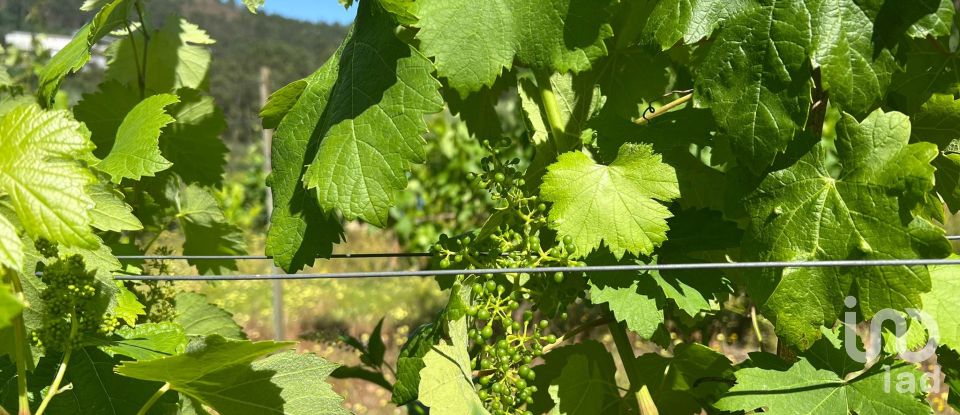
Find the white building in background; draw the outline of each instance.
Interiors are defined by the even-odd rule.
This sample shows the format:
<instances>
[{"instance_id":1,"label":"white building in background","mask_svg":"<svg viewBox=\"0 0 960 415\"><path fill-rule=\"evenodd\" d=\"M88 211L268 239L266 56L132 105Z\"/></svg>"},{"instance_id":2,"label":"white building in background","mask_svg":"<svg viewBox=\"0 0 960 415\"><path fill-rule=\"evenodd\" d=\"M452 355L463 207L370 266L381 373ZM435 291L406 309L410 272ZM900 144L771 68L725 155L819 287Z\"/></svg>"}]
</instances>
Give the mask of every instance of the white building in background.
<instances>
[{"instance_id":1,"label":"white building in background","mask_svg":"<svg viewBox=\"0 0 960 415\"><path fill-rule=\"evenodd\" d=\"M49 51L51 55L54 55L66 47L72 39L72 36L16 31L8 32L4 37L4 42L5 46L25 51L32 51L37 44L41 50ZM104 55L105 45L99 44L92 49L94 50L89 64L101 69L106 67L106 59Z\"/></svg>"}]
</instances>

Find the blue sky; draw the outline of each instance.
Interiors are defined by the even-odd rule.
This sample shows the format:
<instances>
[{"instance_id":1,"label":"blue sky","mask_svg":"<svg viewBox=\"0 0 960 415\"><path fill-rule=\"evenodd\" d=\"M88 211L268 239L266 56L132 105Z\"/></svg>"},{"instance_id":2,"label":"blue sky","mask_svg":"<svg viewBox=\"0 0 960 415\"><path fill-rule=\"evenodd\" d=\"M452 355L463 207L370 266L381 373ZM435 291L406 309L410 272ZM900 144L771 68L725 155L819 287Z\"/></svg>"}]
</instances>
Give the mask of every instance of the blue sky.
<instances>
[{"instance_id":1,"label":"blue sky","mask_svg":"<svg viewBox=\"0 0 960 415\"><path fill-rule=\"evenodd\" d=\"M319 22L349 24L353 21L356 9L356 1L350 10L345 10L337 0L266 0L264 10L269 13L281 15L289 18L314 22Z\"/></svg>"}]
</instances>

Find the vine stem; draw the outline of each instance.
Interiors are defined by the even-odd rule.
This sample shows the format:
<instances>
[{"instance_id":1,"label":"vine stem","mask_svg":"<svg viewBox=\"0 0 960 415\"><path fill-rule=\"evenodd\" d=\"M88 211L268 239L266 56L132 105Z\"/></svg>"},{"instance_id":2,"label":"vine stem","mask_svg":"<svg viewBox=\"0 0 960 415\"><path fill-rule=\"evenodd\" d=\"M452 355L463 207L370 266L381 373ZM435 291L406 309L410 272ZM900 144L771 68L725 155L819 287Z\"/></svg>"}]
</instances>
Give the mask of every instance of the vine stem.
<instances>
[{"instance_id":1,"label":"vine stem","mask_svg":"<svg viewBox=\"0 0 960 415\"><path fill-rule=\"evenodd\" d=\"M141 0L135 0L135 6L141 25L141 30L143 34L144 40L142 60L142 73L140 73L140 79L141 97L145 96L146 92L146 83L148 66L147 63L149 42L151 41L147 24L143 7Z\"/></svg>"},{"instance_id":2,"label":"vine stem","mask_svg":"<svg viewBox=\"0 0 960 415\"><path fill-rule=\"evenodd\" d=\"M18 415L30 415L31 413L28 393L27 376L27 357L25 352L27 349L26 330L22 312L13 318L14 334L14 342L17 377L18 393ZM8 270L6 274L9 278L16 297L21 303L24 303L24 297L21 283L18 277Z\"/></svg>"},{"instance_id":3,"label":"vine stem","mask_svg":"<svg viewBox=\"0 0 960 415\"><path fill-rule=\"evenodd\" d=\"M595 327L613 322L614 321L609 316L605 317L602 317L585 323L561 335L555 342L543 347L542 353L545 354L551 350L559 346L566 341L571 339L578 334Z\"/></svg>"},{"instance_id":4,"label":"vine stem","mask_svg":"<svg viewBox=\"0 0 960 415\"><path fill-rule=\"evenodd\" d=\"M643 125L649 123L653 119L666 113L675 108L688 102L692 99L693 95L694 94L690 93L682 96L675 100L662 106L650 115L642 117L633 121L638 125Z\"/></svg>"},{"instance_id":5,"label":"vine stem","mask_svg":"<svg viewBox=\"0 0 960 415\"><path fill-rule=\"evenodd\" d=\"M166 383L158 389L145 403L140 409L137 413L137 415L146 415L151 408L165 393L169 391L171 387L171 383Z\"/></svg>"},{"instance_id":6,"label":"vine stem","mask_svg":"<svg viewBox=\"0 0 960 415\"><path fill-rule=\"evenodd\" d=\"M616 321L611 321L607 326L612 336L630 385L630 392L639 391L643 384L640 378L638 377L639 373L636 369L636 358L624 324Z\"/></svg>"},{"instance_id":7,"label":"vine stem","mask_svg":"<svg viewBox=\"0 0 960 415\"><path fill-rule=\"evenodd\" d=\"M58 371L45 396L37 410L36 415L42 415L51 401L57 394L61 392L60 385L62 382L72 355L73 348L71 344L66 347L64 352L64 356L59 367ZM72 340L76 337L78 329L78 324L76 316L74 314L71 318L71 328L69 340L72 344Z\"/></svg>"},{"instance_id":8,"label":"vine stem","mask_svg":"<svg viewBox=\"0 0 960 415\"><path fill-rule=\"evenodd\" d=\"M555 142L558 154L566 151L566 137L565 126L562 120L558 101L552 87L549 73L543 72L536 72L535 76L540 93L544 111Z\"/></svg>"}]
</instances>

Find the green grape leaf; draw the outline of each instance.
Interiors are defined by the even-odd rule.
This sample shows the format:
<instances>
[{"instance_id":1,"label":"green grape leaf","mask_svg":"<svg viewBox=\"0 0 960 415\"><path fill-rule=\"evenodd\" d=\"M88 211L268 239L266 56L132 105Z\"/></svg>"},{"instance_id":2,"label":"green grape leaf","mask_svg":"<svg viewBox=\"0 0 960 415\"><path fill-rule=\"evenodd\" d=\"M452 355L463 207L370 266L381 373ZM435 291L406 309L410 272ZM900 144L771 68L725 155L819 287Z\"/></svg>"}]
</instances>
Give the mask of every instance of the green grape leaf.
<instances>
[{"instance_id":1,"label":"green grape leaf","mask_svg":"<svg viewBox=\"0 0 960 415\"><path fill-rule=\"evenodd\" d=\"M357 22L351 37L346 40L339 55L331 58L337 60L335 83L330 87L328 97L322 102L324 114L315 128L321 139L314 159L302 178L307 188L315 190L320 206L330 213L337 208L348 221L359 218L380 227L386 226L389 211L398 193L407 187L407 174L411 164L424 162L424 140L420 135L427 130L422 115L440 111L443 107L438 83L431 73L433 69L430 61L395 36L393 20L373 2L359 5ZM362 74L346 68L364 67Z\"/></svg>"},{"instance_id":2,"label":"green grape leaf","mask_svg":"<svg viewBox=\"0 0 960 415\"><path fill-rule=\"evenodd\" d=\"M178 324L169 322L149 323L139 324L134 327L122 327L115 332L121 339L113 341L100 348L113 355L122 355L138 361L151 360L181 354L186 350L188 340L183 327Z\"/></svg>"},{"instance_id":3,"label":"green grape leaf","mask_svg":"<svg viewBox=\"0 0 960 415\"><path fill-rule=\"evenodd\" d=\"M6 284L0 283L0 329L9 326L13 318L21 314L23 309L23 304L13 295L12 288Z\"/></svg>"},{"instance_id":4,"label":"green grape leaf","mask_svg":"<svg viewBox=\"0 0 960 415\"><path fill-rule=\"evenodd\" d=\"M944 375L944 383L952 390L957 390L960 386L960 354L954 350L942 347L937 349L937 363L941 368ZM947 398L947 402L955 411L960 407L960 397L955 394L948 394Z\"/></svg>"},{"instance_id":5,"label":"green grape leaf","mask_svg":"<svg viewBox=\"0 0 960 415\"><path fill-rule=\"evenodd\" d=\"M172 389L191 397L224 415L257 413L296 414L314 414L319 413L348 414L341 406L341 399L324 380L338 366L311 354L300 355L294 352L287 352L260 359L267 354L288 348L291 343L232 341L211 335L200 345L191 345L185 354L142 362L125 362L116 368L117 373L138 379L167 382Z\"/></svg>"},{"instance_id":6,"label":"green grape leaf","mask_svg":"<svg viewBox=\"0 0 960 415\"><path fill-rule=\"evenodd\" d=\"M73 386L55 396L48 409L51 413L69 415L101 414L106 415L127 415L136 413L156 391L160 389L163 383L131 379L114 373L114 367L120 363L119 359L110 356L104 352L92 347L74 350L62 384ZM59 356L49 356L41 359L36 370L30 378L30 390L34 396L40 396L50 384L59 366L60 360ZM176 410L177 399L176 393L171 392L163 395L147 414L152 415L164 415Z\"/></svg>"},{"instance_id":7,"label":"green grape leaf","mask_svg":"<svg viewBox=\"0 0 960 415\"><path fill-rule=\"evenodd\" d=\"M541 186L541 194L544 200L553 203L549 216L560 236L571 236L581 256L599 248L604 241L617 258L623 257L624 253L647 254L666 239L666 219L672 215L661 202L668 202L680 196L674 169L662 162L649 145L629 144L622 147L617 158L609 166L597 164L582 152L571 152L560 155L557 162L550 166Z\"/></svg>"},{"instance_id":8,"label":"green grape leaf","mask_svg":"<svg viewBox=\"0 0 960 415\"><path fill-rule=\"evenodd\" d=\"M171 93L182 88L205 89L211 57L208 47L216 42L203 30L182 18L169 18L160 29L153 31L146 61L147 72L144 88L148 94ZM140 43L135 48L131 43L130 36L126 36L113 44L108 51L110 58L109 65L105 75L107 80L114 80L124 84L134 86L138 84L137 62L143 62L143 49ZM142 43L142 33L134 33L132 37L138 42Z\"/></svg>"},{"instance_id":9,"label":"green grape leaf","mask_svg":"<svg viewBox=\"0 0 960 415\"><path fill-rule=\"evenodd\" d=\"M890 84L893 73L899 70L891 52L885 49L874 53L874 45L871 38L874 32L873 23L867 14L852 0L817 0L805 2L811 16L811 23L813 30L812 54L813 64L821 69L823 86L829 92L831 102L837 104L841 110L860 116L866 114L877 106Z\"/></svg>"},{"instance_id":10,"label":"green grape leaf","mask_svg":"<svg viewBox=\"0 0 960 415\"><path fill-rule=\"evenodd\" d=\"M960 99L954 99L953 95L939 94L934 94L920 109L919 111L911 116L912 132L911 137L915 140L931 142L937 144L940 149L946 149L953 140L960 139Z\"/></svg>"},{"instance_id":11,"label":"green grape leaf","mask_svg":"<svg viewBox=\"0 0 960 415\"><path fill-rule=\"evenodd\" d=\"M209 190L195 185L189 185L181 190L177 203L178 210L177 217L184 233L185 241L183 245L184 255L245 255L246 249L243 237L243 231L234 225L228 223L216 199ZM215 261L187 261L196 267L201 274L223 274L228 270L237 270L236 260L217 260Z\"/></svg>"},{"instance_id":12,"label":"green grape leaf","mask_svg":"<svg viewBox=\"0 0 960 415\"><path fill-rule=\"evenodd\" d=\"M174 321L182 326L186 335L193 337L203 337L213 335L218 335L228 339L242 340L247 338L242 329L234 320L232 314L221 308L208 302L206 296L196 293L184 292L178 294L175 299L176 316Z\"/></svg>"},{"instance_id":13,"label":"green grape leaf","mask_svg":"<svg viewBox=\"0 0 960 415\"><path fill-rule=\"evenodd\" d=\"M695 263L726 262L729 258L738 256L743 234L736 223L724 219L720 211L701 209L679 211L676 216L667 220L670 229L667 233L667 239L657 251L657 262L662 264L677 263ZM674 290L685 295L678 297L669 295L680 308L693 317L710 297L720 299L722 294L730 292L729 282L725 281L724 273L720 271L698 270L663 270L659 272L663 281L660 285L666 290Z\"/></svg>"},{"instance_id":14,"label":"green grape leaf","mask_svg":"<svg viewBox=\"0 0 960 415\"><path fill-rule=\"evenodd\" d=\"M960 93L960 51L945 53L931 42L924 39L914 41L906 57L905 71L899 72L893 77L888 99L896 109L912 114L916 114L934 93L949 94Z\"/></svg>"},{"instance_id":15,"label":"green grape leaf","mask_svg":"<svg viewBox=\"0 0 960 415\"><path fill-rule=\"evenodd\" d=\"M160 148L163 154L173 165L171 170L177 173L185 182L207 186L218 186L222 180L228 149L219 136L228 128L222 112L216 105L213 98L195 89L184 88L176 91L181 102L170 107L169 112L176 121L168 126L164 131L160 141Z\"/></svg>"},{"instance_id":16,"label":"green grape leaf","mask_svg":"<svg viewBox=\"0 0 960 415\"><path fill-rule=\"evenodd\" d=\"M591 281L589 292L591 304L599 305L605 303L617 320L625 323L628 329L645 339L650 339L660 327L664 321L664 316L662 308L658 303L657 298L649 296L645 293L640 293L639 284L635 281L629 286L617 286L598 284Z\"/></svg>"},{"instance_id":17,"label":"green grape leaf","mask_svg":"<svg viewBox=\"0 0 960 415\"><path fill-rule=\"evenodd\" d=\"M118 281L116 283L117 290L116 305L112 312L117 319L124 321L127 325L132 326L136 325L138 317L146 314L144 305L140 303L136 295L124 286L122 282Z\"/></svg>"},{"instance_id":18,"label":"green grape leaf","mask_svg":"<svg viewBox=\"0 0 960 415\"><path fill-rule=\"evenodd\" d=\"M544 355L544 364L534 367L536 376L534 384L539 388L533 395L534 403L529 409L535 413L550 413L574 415L620 414L622 404L615 379L616 367L611 354L601 343L591 340L558 348Z\"/></svg>"},{"instance_id":19,"label":"green grape leaf","mask_svg":"<svg viewBox=\"0 0 960 415\"><path fill-rule=\"evenodd\" d=\"M806 52L811 49L810 17L802 2L776 0L731 19L720 31L702 64L695 85L695 100L698 105L710 107L720 128L731 136L731 145L741 162L755 172L760 172L770 165L804 127L811 104L810 62Z\"/></svg>"},{"instance_id":20,"label":"green grape leaf","mask_svg":"<svg viewBox=\"0 0 960 415\"><path fill-rule=\"evenodd\" d=\"M144 176L151 176L172 166L170 162L162 157L159 147L159 138L164 127L176 120L164 111L169 106L180 101L175 95L163 94L148 97L134 107L125 117L118 129L116 139L108 155L94 167L108 174L114 183L120 183L124 178L138 180Z\"/></svg>"},{"instance_id":21,"label":"green grape leaf","mask_svg":"<svg viewBox=\"0 0 960 415\"><path fill-rule=\"evenodd\" d=\"M67 245L94 247L98 245L98 240L92 231L89 211L95 204L85 190L95 180L92 174L77 161L89 158L93 146L88 137L82 133L82 125L71 119L68 112L60 111L45 111L32 104L20 106L6 113L0 120L0 145L4 150L0 156L0 189L9 195L11 205L24 229L32 236L41 237Z\"/></svg>"},{"instance_id":22,"label":"green grape leaf","mask_svg":"<svg viewBox=\"0 0 960 415\"><path fill-rule=\"evenodd\" d=\"M67 75L78 71L91 59L90 48L114 30L125 27L133 2L126 0L113 0L99 11L91 22L79 29L70 42L59 52L50 59L37 73L39 81L38 96L40 103L46 107L52 105L61 84Z\"/></svg>"},{"instance_id":23,"label":"green grape leaf","mask_svg":"<svg viewBox=\"0 0 960 415\"><path fill-rule=\"evenodd\" d=\"M285 86L271 95L259 114L262 120L262 126L266 129L276 129L280 124L283 119L294 107L309 84L307 80L298 80Z\"/></svg>"},{"instance_id":24,"label":"green grape leaf","mask_svg":"<svg viewBox=\"0 0 960 415\"><path fill-rule=\"evenodd\" d=\"M94 208L90 211L91 222L91 226L100 230L117 232L142 230L143 226L139 219L132 212L132 208L124 202L122 193L115 190L109 185L102 183L88 186L87 192L95 204Z\"/></svg>"},{"instance_id":25,"label":"green grape leaf","mask_svg":"<svg viewBox=\"0 0 960 415\"><path fill-rule=\"evenodd\" d=\"M4 267L14 270L20 270L23 263L24 254L23 249L23 244L16 228L4 214L0 211L0 273Z\"/></svg>"},{"instance_id":26,"label":"green grape leaf","mask_svg":"<svg viewBox=\"0 0 960 415\"><path fill-rule=\"evenodd\" d=\"M536 2L517 0L497 0L478 3L465 0L428 0L418 2L418 32L419 48L436 62L437 72L463 97L486 86L491 86L504 70L510 71L515 57L522 66L549 73L581 72L589 70L597 59L608 54L604 40L613 35L609 23L609 1L596 2L588 0L555 0ZM473 10L469 14L462 10Z\"/></svg>"},{"instance_id":27,"label":"green grape leaf","mask_svg":"<svg viewBox=\"0 0 960 415\"><path fill-rule=\"evenodd\" d=\"M692 44L710 36L721 24L733 17L757 5L755 0L659 0L650 13L642 33L646 36L655 38L663 50L669 49L681 40L686 44Z\"/></svg>"},{"instance_id":28,"label":"green grape leaf","mask_svg":"<svg viewBox=\"0 0 960 415\"><path fill-rule=\"evenodd\" d=\"M960 210L960 154L953 154L940 155L932 162L937 171L935 188L945 202L951 213L955 213Z\"/></svg>"},{"instance_id":29,"label":"green grape leaf","mask_svg":"<svg viewBox=\"0 0 960 415\"><path fill-rule=\"evenodd\" d=\"M893 48L906 38L919 38L949 36L952 28L951 20L954 15L954 6L952 0L916 0L909 2L887 1L862 1L857 2L875 18L875 26L882 28L873 35L875 41L879 47Z\"/></svg>"},{"instance_id":30,"label":"green grape leaf","mask_svg":"<svg viewBox=\"0 0 960 415\"><path fill-rule=\"evenodd\" d=\"M861 123L846 114L837 125L837 148L842 171L837 177L827 171L825 148L820 144L792 166L769 175L744 202L751 216L743 251L751 260L774 261L833 260L859 258L872 260L935 257L946 256L950 249L942 231L923 219L914 217L901 206L932 189L934 170L929 163L937 154L937 148L931 143L908 144L910 129L909 119L903 114L876 110ZM844 269L824 268L789 268L781 271L765 270L749 279L750 294L775 323L780 337L804 349L820 336L819 327L824 324L832 325L842 311L844 297L855 288L860 309L867 318L884 308L902 309L920 306L920 293L929 291L930 283L926 267L871 267Z\"/></svg>"},{"instance_id":31,"label":"green grape leaf","mask_svg":"<svg viewBox=\"0 0 960 415\"><path fill-rule=\"evenodd\" d=\"M723 382L712 382L703 380L720 377L727 378L733 375L732 363L722 354L706 346L695 343L683 343L675 346L672 357L664 357L657 353L647 353L636 357L636 364L631 366L637 369L636 376L648 389L654 402L658 408L670 408L672 414L699 414L719 398L730 386Z\"/></svg>"},{"instance_id":32,"label":"green grape leaf","mask_svg":"<svg viewBox=\"0 0 960 415\"><path fill-rule=\"evenodd\" d=\"M420 382L420 372L425 366L423 358L439 340L441 332L438 328L438 323L428 323L417 328L400 350L396 365L397 379L393 387L392 402L397 405L405 405L417 399Z\"/></svg>"},{"instance_id":33,"label":"green grape leaf","mask_svg":"<svg viewBox=\"0 0 960 415\"><path fill-rule=\"evenodd\" d=\"M125 117L141 100L138 93L134 90L116 81L109 81L100 85L96 92L83 94L82 98L73 109L76 119L84 123L91 133L91 139L96 146L93 154L100 158L106 157L115 143L118 130Z\"/></svg>"},{"instance_id":34,"label":"green grape leaf","mask_svg":"<svg viewBox=\"0 0 960 415\"><path fill-rule=\"evenodd\" d=\"M314 129L323 116L323 110L337 75L337 62L341 52L337 51L317 72L304 80L305 84L297 102L287 109L278 110L277 116L281 117L273 139L272 155L273 169L266 182L272 189L274 209L266 243L266 254L273 256L277 265L289 272L295 272L309 265L313 265L317 257L329 257L332 253L333 245L343 240L343 230L339 220L335 215L324 212L319 206L315 197L309 194L303 186L301 180L306 165L315 158L317 147L313 141ZM276 92L264 109L286 107L287 93Z\"/></svg>"},{"instance_id":35,"label":"green grape leaf","mask_svg":"<svg viewBox=\"0 0 960 415\"><path fill-rule=\"evenodd\" d=\"M833 371L816 368L807 358L802 357L790 366L773 356L757 353L751 353L752 366L739 369L736 373L737 382L722 399L716 403L716 408L727 411L752 411L764 407L767 412L789 415L798 414L855 414L859 415L888 414L917 415L930 413L930 407L919 388L913 393L903 393L890 383L890 378L899 381L912 378L919 385L923 374L911 364L903 362L890 365L886 361L879 363L852 379L846 380Z\"/></svg>"},{"instance_id":36,"label":"green grape leaf","mask_svg":"<svg viewBox=\"0 0 960 415\"><path fill-rule=\"evenodd\" d=\"M264 6L265 0L243 0L243 2L251 13L257 13L258 9L259 9Z\"/></svg>"},{"instance_id":37,"label":"green grape leaf","mask_svg":"<svg viewBox=\"0 0 960 415\"><path fill-rule=\"evenodd\" d=\"M957 315L955 307L960 297L960 274L955 266L941 265L929 266L931 285L930 291L921 295L924 310L936 323L939 331L937 340L939 344L950 348L956 351L960 351L960 316ZM950 259L960 259L960 256L954 255Z\"/></svg>"},{"instance_id":38,"label":"green grape leaf","mask_svg":"<svg viewBox=\"0 0 960 415\"><path fill-rule=\"evenodd\" d=\"M475 415L488 414L474 389L468 344L466 317L449 322L448 331L450 342L443 340L433 347L422 357L424 366L419 374L419 400L430 409L430 414L445 415L457 415L464 414Z\"/></svg>"}]
</instances>

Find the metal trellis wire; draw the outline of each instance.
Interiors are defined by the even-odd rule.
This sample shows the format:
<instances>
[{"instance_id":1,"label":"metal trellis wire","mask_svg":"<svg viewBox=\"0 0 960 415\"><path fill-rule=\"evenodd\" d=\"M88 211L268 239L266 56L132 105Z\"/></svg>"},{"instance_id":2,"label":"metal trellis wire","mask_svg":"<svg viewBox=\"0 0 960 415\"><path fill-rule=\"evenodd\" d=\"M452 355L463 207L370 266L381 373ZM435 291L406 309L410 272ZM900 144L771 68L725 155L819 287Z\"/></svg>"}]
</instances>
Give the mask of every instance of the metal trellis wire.
<instances>
[{"instance_id":1,"label":"metal trellis wire","mask_svg":"<svg viewBox=\"0 0 960 415\"><path fill-rule=\"evenodd\" d=\"M275 280L346 279L417 277L469 275L474 274L563 273L585 272L590 273L677 270L749 269L764 268L804 268L849 267L914 266L930 265L955 266L960 265L960 259L891 259L889 260L840 260L818 261L776 261L754 262L699 263L617 265L566 267L544 267L481 269L453 269L429 270L354 272L287 274L253 274L219 275L136 276L126 275L115 276L115 279L123 281L221 281L244 280Z\"/></svg>"},{"instance_id":2,"label":"metal trellis wire","mask_svg":"<svg viewBox=\"0 0 960 415\"><path fill-rule=\"evenodd\" d=\"M274 256L262 255L119 255L115 257L120 260L187 260L192 261L215 260L271 260ZM352 253L334 254L327 258L317 258L320 259L362 259L385 258L419 258L430 257L435 255L429 252L380 252L376 253ZM960 241L960 235L950 235L945 238L952 241Z\"/></svg>"}]
</instances>

